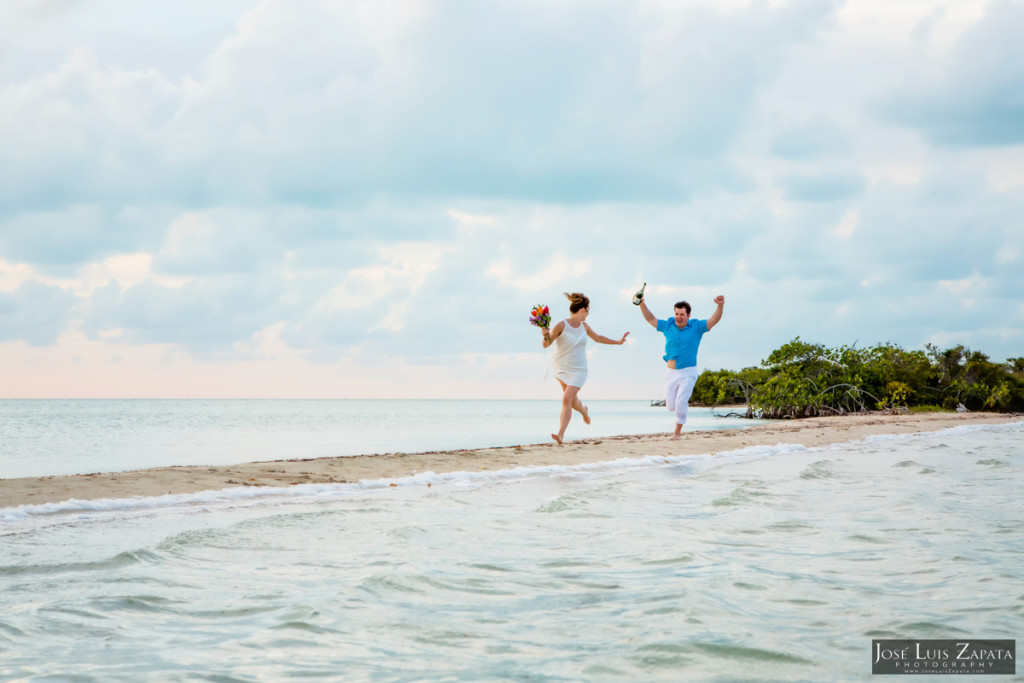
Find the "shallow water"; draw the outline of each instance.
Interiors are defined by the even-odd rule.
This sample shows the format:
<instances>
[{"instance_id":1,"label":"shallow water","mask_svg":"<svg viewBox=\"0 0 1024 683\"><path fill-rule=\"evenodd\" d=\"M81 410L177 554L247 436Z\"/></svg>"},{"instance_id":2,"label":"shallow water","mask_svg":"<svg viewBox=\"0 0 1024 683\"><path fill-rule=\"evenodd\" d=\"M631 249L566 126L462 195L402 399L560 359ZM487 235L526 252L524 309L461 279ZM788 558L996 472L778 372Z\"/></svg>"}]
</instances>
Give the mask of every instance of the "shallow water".
<instances>
[{"instance_id":1,"label":"shallow water","mask_svg":"<svg viewBox=\"0 0 1024 683\"><path fill-rule=\"evenodd\" d=\"M817 449L781 445L709 456L643 459L599 466L400 480L395 488L382 483L288 488L255 497L179 497L164 507L149 499L88 508L8 508L0 521L0 680L173 680L264 681L296 678L397 681L582 680L869 680L871 638L1013 638L1024 632L1022 509L1024 423L1003 426L963 427L923 436L881 438Z\"/></svg>"},{"instance_id":2,"label":"shallow water","mask_svg":"<svg viewBox=\"0 0 1024 683\"><path fill-rule=\"evenodd\" d=\"M181 465L228 465L248 462L398 452L422 452L548 442L552 431L557 431L560 402L541 400L157 400L6 400L0 400L0 478L81 474ZM576 414L565 436L570 439L671 431L675 417L664 408L652 408L647 401L604 401L588 401L593 420L586 426ZM686 426L687 431L749 427L757 421L715 418L710 409L694 408Z\"/></svg>"}]
</instances>

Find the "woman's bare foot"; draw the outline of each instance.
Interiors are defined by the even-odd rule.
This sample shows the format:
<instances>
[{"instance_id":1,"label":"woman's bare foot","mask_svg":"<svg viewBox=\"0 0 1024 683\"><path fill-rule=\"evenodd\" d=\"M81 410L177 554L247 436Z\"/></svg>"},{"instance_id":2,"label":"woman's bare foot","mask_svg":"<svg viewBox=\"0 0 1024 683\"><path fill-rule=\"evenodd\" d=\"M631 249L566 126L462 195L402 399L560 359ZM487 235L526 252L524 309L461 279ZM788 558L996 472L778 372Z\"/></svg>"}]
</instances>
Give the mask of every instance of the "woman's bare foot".
<instances>
[{"instance_id":1,"label":"woman's bare foot","mask_svg":"<svg viewBox=\"0 0 1024 683\"><path fill-rule=\"evenodd\" d=\"M673 434L670 438L670 440L680 440L681 438L681 434Z\"/></svg>"},{"instance_id":2,"label":"woman's bare foot","mask_svg":"<svg viewBox=\"0 0 1024 683\"><path fill-rule=\"evenodd\" d=\"M585 424L591 424L591 419L589 415L589 409L585 406L583 406L581 413L583 420Z\"/></svg>"},{"instance_id":3,"label":"woman's bare foot","mask_svg":"<svg viewBox=\"0 0 1024 683\"><path fill-rule=\"evenodd\" d=\"M553 440L555 440L560 446L563 442L561 437L560 437L556 434L552 433L551 436Z\"/></svg>"}]
</instances>

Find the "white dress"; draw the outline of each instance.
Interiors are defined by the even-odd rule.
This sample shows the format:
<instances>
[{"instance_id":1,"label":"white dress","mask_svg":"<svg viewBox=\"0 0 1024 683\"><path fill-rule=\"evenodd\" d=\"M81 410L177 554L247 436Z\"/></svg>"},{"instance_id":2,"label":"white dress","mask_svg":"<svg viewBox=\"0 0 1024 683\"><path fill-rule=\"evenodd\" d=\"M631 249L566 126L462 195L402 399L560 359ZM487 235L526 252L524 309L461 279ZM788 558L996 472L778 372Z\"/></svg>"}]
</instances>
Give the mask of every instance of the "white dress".
<instances>
[{"instance_id":1,"label":"white dress","mask_svg":"<svg viewBox=\"0 0 1024 683\"><path fill-rule=\"evenodd\" d=\"M552 362L555 376L567 385L582 388L588 373L585 349L587 340L586 330L582 322L577 328L573 328L566 319L562 332L555 341L555 354Z\"/></svg>"}]
</instances>

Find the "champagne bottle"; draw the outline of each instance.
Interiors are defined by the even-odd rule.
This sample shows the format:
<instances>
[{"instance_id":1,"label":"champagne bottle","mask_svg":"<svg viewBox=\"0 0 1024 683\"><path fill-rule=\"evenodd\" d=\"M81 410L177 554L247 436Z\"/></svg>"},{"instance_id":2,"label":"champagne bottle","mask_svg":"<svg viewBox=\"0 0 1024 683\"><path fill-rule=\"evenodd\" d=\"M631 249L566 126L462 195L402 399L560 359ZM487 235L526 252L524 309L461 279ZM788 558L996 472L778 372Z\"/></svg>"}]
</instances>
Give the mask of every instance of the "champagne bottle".
<instances>
[{"instance_id":1,"label":"champagne bottle","mask_svg":"<svg viewBox=\"0 0 1024 683\"><path fill-rule=\"evenodd\" d=\"M643 299L645 287L647 286L644 282L642 288L638 291L637 291L632 300L633 305L640 305Z\"/></svg>"}]
</instances>

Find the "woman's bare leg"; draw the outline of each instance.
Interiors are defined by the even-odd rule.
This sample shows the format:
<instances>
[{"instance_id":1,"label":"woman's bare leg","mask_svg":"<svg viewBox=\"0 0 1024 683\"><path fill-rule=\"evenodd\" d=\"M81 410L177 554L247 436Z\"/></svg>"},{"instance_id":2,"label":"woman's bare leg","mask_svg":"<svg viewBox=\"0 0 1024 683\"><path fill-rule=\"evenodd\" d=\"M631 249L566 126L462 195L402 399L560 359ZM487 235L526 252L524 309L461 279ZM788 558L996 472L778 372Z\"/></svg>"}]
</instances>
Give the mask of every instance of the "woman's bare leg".
<instances>
[{"instance_id":1,"label":"woman's bare leg","mask_svg":"<svg viewBox=\"0 0 1024 683\"><path fill-rule=\"evenodd\" d=\"M577 397L574 401L572 407L578 412L582 415L585 424L590 424L591 420L589 415L589 411L587 407L585 407L579 399L577 394Z\"/></svg>"},{"instance_id":2,"label":"woman's bare leg","mask_svg":"<svg viewBox=\"0 0 1024 683\"><path fill-rule=\"evenodd\" d=\"M588 408L584 406L578 396L579 389L577 389L577 395L572 404L572 408L581 414L585 424L590 424L591 420L589 416L589 412ZM559 379L557 378L562 387L564 393L566 389L567 385Z\"/></svg>"},{"instance_id":3,"label":"woman's bare leg","mask_svg":"<svg viewBox=\"0 0 1024 683\"><path fill-rule=\"evenodd\" d=\"M560 445L563 441L564 435L570 420L574 404L579 403L578 395L580 387L569 386L560 380L558 380L563 389L563 396L560 417L560 424L558 433L550 435Z\"/></svg>"}]
</instances>

